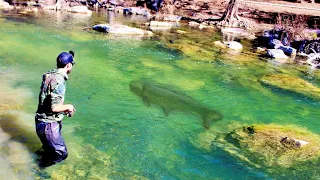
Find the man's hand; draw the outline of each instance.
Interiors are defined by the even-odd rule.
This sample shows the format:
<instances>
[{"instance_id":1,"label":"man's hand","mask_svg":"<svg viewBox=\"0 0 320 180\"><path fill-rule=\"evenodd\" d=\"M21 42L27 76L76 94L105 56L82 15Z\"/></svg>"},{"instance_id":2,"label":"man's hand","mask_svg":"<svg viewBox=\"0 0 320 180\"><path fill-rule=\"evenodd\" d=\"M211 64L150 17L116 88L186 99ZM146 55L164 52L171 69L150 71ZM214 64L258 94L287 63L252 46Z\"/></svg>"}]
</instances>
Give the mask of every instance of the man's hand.
<instances>
[{"instance_id":1,"label":"man's hand","mask_svg":"<svg viewBox=\"0 0 320 180\"><path fill-rule=\"evenodd\" d=\"M61 105L54 106L52 109L53 112L64 112L68 117L72 117L76 110L72 104L64 104L66 105L61 104Z\"/></svg>"},{"instance_id":2,"label":"man's hand","mask_svg":"<svg viewBox=\"0 0 320 180\"><path fill-rule=\"evenodd\" d=\"M76 110L72 104L68 104L68 108L66 112L65 110L65 112L68 117L72 117Z\"/></svg>"}]
</instances>

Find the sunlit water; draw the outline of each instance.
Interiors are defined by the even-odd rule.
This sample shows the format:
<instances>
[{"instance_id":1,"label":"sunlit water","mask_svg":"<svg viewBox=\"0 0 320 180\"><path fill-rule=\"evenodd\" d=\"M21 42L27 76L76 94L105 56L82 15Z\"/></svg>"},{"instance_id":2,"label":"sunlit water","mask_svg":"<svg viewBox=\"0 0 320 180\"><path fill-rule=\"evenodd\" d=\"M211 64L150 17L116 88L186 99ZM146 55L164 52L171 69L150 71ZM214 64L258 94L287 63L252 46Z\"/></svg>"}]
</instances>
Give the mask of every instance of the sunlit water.
<instances>
[{"instance_id":1,"label":"sunlit water","mask_svg":"<svg viewBox=\"0 0 320 180\"><path fill-rule=\"evenodd\" d=\"M305 127L316 134L320 134L319 102L294 94L261 85L258 81L263 75L279 72L285 72L305 79L319 86L319 74L307 71L307 68L296 65L280 65L263 61L247 52L239 56L243 59L253 59L244 63L218 53L218 49L211 47L216 52L212 62L197 60L197 57L187 57L179 51L167 48L161 36L151 38L119 37L82 30L95 24L108 22L139 25L144 23L144 18L136 18L133 23L131 16L123 17L117 14L110 16L101 13L88 16L52 12L35 15L23 15L16 13L1 13L0 18L0 45L1 103L16 105L1 118L1 176L19 179L47 178L58 179L263 179L276 178L281 175L268 174L264 169L257 169L231 156L222 149L214 148L210 152L197 148L193 143L200 133L207 131L202 126L202 121L199 115L189 112L172 110L167 118L160 106L153 104L148 108L141 98L130 91L130 82L137 80L144 80L151 83L163 85L190 97L204 106L222 113L224 117L222 121L212 124L211 128L224 131L229 123L234 121L245 124L260 123L294 124ZM37 104L37 99L42 74L55 67L55 58L61 51L74 50L76 63L67 85L66 103L76 103L77 112L74 117L64 119L63 133L69 152L69 158L64 162L44 170L37 170L34 161L37 157L34 153L41 145L35 134L33 117ZM199 32L184 27L185 31L190 31L204 41L212 42L221 38L219 34L212 32ZM282 178L295 179L289 174L282 174ZM251 50L248 46L245 51Z\"/></svg>"}]
</instances>

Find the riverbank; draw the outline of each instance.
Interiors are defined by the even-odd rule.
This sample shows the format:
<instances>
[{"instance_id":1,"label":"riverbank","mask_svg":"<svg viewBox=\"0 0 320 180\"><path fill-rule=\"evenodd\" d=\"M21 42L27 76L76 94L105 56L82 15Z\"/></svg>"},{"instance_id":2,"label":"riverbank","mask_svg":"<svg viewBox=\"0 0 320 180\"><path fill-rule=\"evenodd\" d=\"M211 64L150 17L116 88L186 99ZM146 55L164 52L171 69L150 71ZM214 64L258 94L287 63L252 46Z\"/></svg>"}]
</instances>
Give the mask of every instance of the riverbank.
<instances>
[{"instance_id":1,"label":"riverbank","mask_svg":"<svg viewBox=\"0 0 320 180\"><path fill-rule=\"evenodd\" d=\"M40 9L65 10L72 12L85 13L91 13L91 11L116 11L123 14L123 8L137 7L139 4L142 9L139 10L141 15L146 15L148 19L166 20L166 17L174 15L179 16L183 19L189 21L193 21L201 23L205 26L212 25L216 25L223 16L228 6L229 0L220 0L212 2L207 0L198 0L194 1L182 0L177 0L173 3L170 1L164 1L160 10L156 13L146 8L142 3L138 4L136 0L131 0L125 1L117 0L109 2L99 1L87 1L87 4L80 1L69 2L59 1L55 4L50 1L43 1L39 3L31 2L15 1L15 6L8 6L8 3L1 0L0 7L8 10L25 8L27 12L36 12ZM241 1L236 1L238 10L236 15L242 23L246 29L253 33L259 33L267 29L272 29L277 22L278 15L286 16L295 15L301 15L305 16L307 28L318 28L320 12L320 4L316 3L311 4L306 2L298 3L283 1L273 1L257 0L253 1L243 0ZM84 8L83 6L87 6L90 10Z\"/></svg>"}]
</instances>

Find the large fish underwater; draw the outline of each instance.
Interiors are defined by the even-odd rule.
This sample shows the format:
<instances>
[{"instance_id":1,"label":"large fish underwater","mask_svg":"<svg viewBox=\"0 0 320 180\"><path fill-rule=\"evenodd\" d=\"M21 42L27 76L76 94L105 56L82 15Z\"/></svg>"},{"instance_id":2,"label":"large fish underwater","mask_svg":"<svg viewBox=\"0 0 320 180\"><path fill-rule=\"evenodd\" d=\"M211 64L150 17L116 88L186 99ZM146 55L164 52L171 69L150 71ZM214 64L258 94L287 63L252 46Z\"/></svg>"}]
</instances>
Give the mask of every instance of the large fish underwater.
<instances>
[{"instance_id":1,"label":"large fish underwater","mask_svg":"<svg viewBox=\"0 0 320 180\"><path fill-rule=\"evenodd\" d=\"M222 114L214 110L211 110L203 106L190 97L187 96L175 91L149 83L142 81L132 81L130 84L130 90L142 98L143 102L150 108L150 103L156 104L162 108L166 116L168 116L170 111L175 109L190 112L196 113L196 114L200 115L203 121L203 126L209 130L211 121L217 121L223 118Z\"/></svg>"}]
</instances>

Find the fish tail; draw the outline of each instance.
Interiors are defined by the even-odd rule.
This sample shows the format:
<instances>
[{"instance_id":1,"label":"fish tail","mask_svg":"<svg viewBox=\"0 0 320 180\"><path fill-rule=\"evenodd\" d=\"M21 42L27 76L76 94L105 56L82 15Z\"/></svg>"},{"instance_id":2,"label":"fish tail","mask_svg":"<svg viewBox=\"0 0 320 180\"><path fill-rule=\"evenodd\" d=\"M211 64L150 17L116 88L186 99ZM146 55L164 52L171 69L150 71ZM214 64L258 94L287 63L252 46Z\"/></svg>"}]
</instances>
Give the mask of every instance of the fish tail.
<instances>
[{"instance_id":1,"label":"fish tail","mask_svg":"<svg viewBox=\"0 0 320 180\"><path fill-rule=\"evenodd\" d=\"M203 122L203 127L207 129L209 129L210 128L211 120L207 118L203 117L202 116Z\"/></svg>"},{"instance_id":2,"label":"fish tail","mask_svg":"<svg viewBox=\"0 0 320 180\"><path fill-rule=\"evenodd\" d=\"M223 115L215 111L208 111L208 112L203 115L205 116L202 116L203 122L203 127L207 129L211 128L210 127L211 121L217 121L222 119L223 117Z\"/></svg>"}]
</instances>

